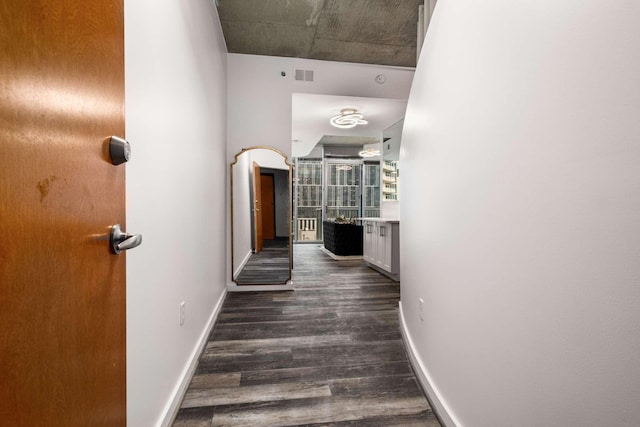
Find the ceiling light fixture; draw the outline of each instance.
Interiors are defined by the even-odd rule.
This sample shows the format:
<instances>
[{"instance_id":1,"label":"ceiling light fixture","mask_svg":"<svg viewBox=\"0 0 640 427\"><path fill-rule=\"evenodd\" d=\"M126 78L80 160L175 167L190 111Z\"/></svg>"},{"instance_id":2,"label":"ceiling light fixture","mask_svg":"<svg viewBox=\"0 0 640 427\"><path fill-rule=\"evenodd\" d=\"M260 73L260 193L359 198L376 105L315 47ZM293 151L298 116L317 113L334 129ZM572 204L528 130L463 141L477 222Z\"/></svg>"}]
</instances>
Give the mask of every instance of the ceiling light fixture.
<instances>
[{"instance_id":1,"label":"ceiling light fixture","mask_svg":"<svg viewBox=\"0 0 640 427\"><path fill-rule=\"evenodd\" d=\"M359 152L359 156L364 157L373 157L378 156L380 155L380 151L376 149L370 148L368 148Z\"/></svg>"},{"instance_id":2,"label":"ceiling light fixture","mask_svg":"<svg viewBox=\"0 0 640 427\"><path fill-rule=\"evenodd\" d=\"M358 125L364 125L368 123L367 121L363 119L363 114L352 108L347 108L341 110L340 114L334 116L330 119L330 123L335 127L343 129L347 129L356 127Z\"/></svg>"}]
</instances>

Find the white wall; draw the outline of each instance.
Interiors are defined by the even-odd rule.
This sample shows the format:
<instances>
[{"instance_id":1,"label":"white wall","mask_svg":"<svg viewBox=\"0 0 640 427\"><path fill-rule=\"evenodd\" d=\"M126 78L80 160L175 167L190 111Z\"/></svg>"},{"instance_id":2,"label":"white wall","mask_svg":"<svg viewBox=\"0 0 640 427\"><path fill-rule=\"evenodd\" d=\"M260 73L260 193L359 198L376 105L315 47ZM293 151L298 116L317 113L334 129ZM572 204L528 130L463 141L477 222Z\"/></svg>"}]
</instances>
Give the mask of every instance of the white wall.
<instances>
[{"instance_id":1,"label":"white wall","mask_svg":"<svg viewBox=\"0 0 640 427\"><path fill-rule=\"evenodd\" d=\"M630 0L614 2L579 0L525 2L460 0L439 2L421 56L408 105L401 156L402 176L401 244L402 306L415 350L441 400L461 426L640 426L640 147L640 3ZM424 321L419 321L417 298L425 299Z\"/></svg>"},{"instance_id":2,"label":"white wall","mask_svg":"<svg viewBox=\"0 0 640 427\"><path fill-rule=\"evenodd\" d=\"M257 163L262 168L269 168L288 171L289 166L285 162L283 156L275 151L264 149L252 149L237 157L237 163L233 165L233 214L234 220L233 229L233 273L235 277L252 251L253 239L252 235L253 221L252 201L253 197L253 162ZM285 217L285 227L289 227ZM284 237L289 233L285 232Z\"/></svg>"},{"instance_id":3,"label":"white wall","mask_svg":"<svg viewBox=\"0 0 640 427\"><path fill-rule=\"evenodd\" d=\"M188 367L225 287L226 251L224 241L226 218L225 189L227 178L225 156L226 94L226 50L215 8L211 0L173 2L125 1L126 135L132 145L132 158L127 167L127 231L143 234L143 245L127 254L127 375L128 426L154 426L161 422ZM186 301L186 323L179 326L179 304Z\"/></svg>"},{"instance_id":4,"label":"white wall","mask_svg":"<svg viewBox=\"0 0 640 427\"><path fill-rule=\"evenodd\" d=\"M385 219L396 220L400 219L400 200L394 201L387 201L381 200L380 211L380 217Z\"/></svg>"},{"instance_id":5,"label":"white wall","mask_svg":"<svg viewBox=\"0 0 640 427\"><path fill-rule=\"evenodd\" d=\"M259 145L271 146L290 156L291 151L292 93L302 93L400 99L407 99L414 71L410 69L302 59L236 54L228 54L228 158L232 159L234 154L240 151L244 147ZM314 82L295 82L293 70L297 68L314 70ZM382 73L387 76L386 82L382 85L375 82L375 76ZM280 72L285 72L286 76L282 77Z\"/></svg>"},{"instance_id":6,"label":"white wall","mask_svg":"<svg viewBox=\"0 0 640 427\"><path fill-rule=\"evenodd\" d=\"M252 227L253 219L251 201L252 197L251 193L252 189L250 182L252 175L250 156L249 152L239 156L237 162L233 166L233 225L234 231L233 236L234 240L233 251L233 273L236 277L252 252Z\"/></svg>"}]
</instances>

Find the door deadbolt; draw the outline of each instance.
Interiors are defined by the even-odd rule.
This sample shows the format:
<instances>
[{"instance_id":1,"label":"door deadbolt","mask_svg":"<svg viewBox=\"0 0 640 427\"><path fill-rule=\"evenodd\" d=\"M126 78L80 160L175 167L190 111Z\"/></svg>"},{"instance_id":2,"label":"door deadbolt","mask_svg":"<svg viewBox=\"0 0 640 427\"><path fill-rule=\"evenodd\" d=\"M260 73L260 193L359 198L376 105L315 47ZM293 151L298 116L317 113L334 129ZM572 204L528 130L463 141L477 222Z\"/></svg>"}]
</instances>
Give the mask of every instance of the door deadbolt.
<instances>
[{"instance_id":1,"label":"door deadbolt","mask_svg":"<svg viewBox=\"0 0 640 427\"><path fill-rule=\"evenodd\" d=\"M120 138L116 136L111 136L109 144L109 152L112 164L115 165L119 165L126 162L130 159L131 150L129 142L127 140Z\"/></svg>"}]
</instances>

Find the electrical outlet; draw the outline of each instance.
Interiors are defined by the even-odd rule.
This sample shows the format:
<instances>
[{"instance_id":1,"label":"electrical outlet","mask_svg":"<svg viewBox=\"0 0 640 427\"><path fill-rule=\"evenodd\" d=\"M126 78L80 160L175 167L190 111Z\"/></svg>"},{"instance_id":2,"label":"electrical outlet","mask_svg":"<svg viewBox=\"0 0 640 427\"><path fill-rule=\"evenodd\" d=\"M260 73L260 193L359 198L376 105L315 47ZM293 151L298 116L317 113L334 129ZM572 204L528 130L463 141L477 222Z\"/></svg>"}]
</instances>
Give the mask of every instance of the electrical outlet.
<instances>
[{"instance_id":1,"label":"electrical outlet","mask_svg":"<svg viewBox=\"0 0 640 427\"><path fill-rule=\"evenodd\" d=\"M182 301L180 304L180 326L183 326L185 321L185 301Z\"/></svg>"},{"instance_id":2,"label":"electrical outlet","mask_svg":"<svg viewBox=\"0 0 640 427\"><path fill-rule=\"evenodd\" d=\"M419 298L419 317L422 322L423 320L423 308L424 300L421 298Z\"/></svg>"}]
</instances>

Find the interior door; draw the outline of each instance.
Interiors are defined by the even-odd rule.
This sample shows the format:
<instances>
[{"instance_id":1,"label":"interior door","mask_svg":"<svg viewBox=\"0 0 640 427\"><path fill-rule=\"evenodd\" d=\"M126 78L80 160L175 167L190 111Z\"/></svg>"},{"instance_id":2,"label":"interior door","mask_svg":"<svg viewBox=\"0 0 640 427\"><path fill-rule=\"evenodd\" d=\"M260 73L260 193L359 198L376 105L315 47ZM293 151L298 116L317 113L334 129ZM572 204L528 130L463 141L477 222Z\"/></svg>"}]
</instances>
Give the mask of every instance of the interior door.
<instances>
[{"instance_id":1,"label":"interior door","mask_svg":"<svg viewBox=\"0 0 640 427\"><path fill-rule=\"evenodd\" d=\"M253 162L253 188L254 210L254 252L257 253L261 252L263 248L262 209L262 200L261 181L260 166L255 162Z\"/></svg>"},{"instance_id":2,"label":"interior door","mask_svg":"<svg viewBox=\"0 0 640 427\"><path fill-rule=\"evenodd\" d=\"M261 185L262 217L263 240L275 240L275 202L274 179L274 175L262 174L261 177Z\"/></svg>"},{"instance_id":3,"label":"interior door","mask_svg":"<svg viewBox=\"0 0 640 427\"><path fill-rule=\"evenodd\" d=\"M15 426L67 425L72 426L122 426L126 425L125 316L125 256L111 254L109 247L110 225L125 222L125 165L115 166L110 163L106 142L110 135L124 136L124 34L122 0L85 0L79 1L21 0L1 3L0 10L0 233L0 383L0 424Z\"/></svg>"}]
</instances>

